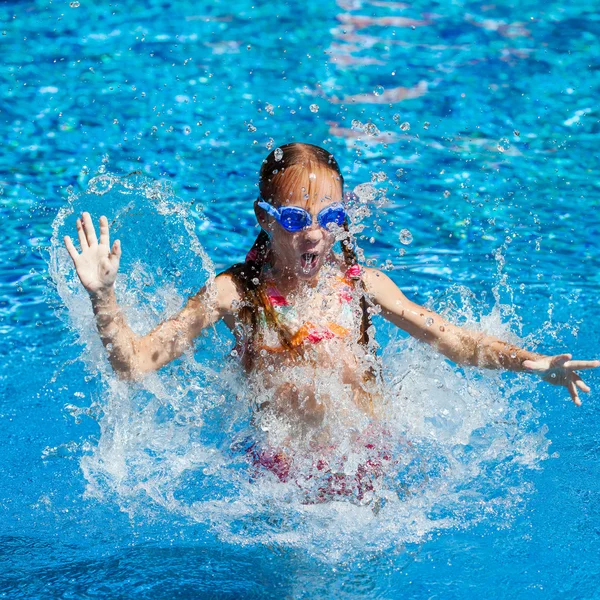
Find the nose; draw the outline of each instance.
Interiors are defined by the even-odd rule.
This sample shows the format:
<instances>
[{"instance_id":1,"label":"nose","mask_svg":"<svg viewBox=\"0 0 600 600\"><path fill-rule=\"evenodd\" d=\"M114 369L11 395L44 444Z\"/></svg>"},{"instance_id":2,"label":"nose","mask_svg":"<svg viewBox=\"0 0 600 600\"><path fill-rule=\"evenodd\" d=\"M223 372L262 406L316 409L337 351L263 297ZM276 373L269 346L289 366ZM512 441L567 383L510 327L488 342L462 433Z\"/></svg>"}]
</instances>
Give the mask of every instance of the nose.
<instances>
[{"instance_id":1,"label":"nose","mask_svg":"<svg viewBox=\"0 0 600 600\"><path fill-rule=\"evenodd\" d=\"M323 230L318 223L316 218L313 218L312 224L307 228L303 230L305 240L312 242L318 242L322 239L323 235Z\"/></svg>"}]
</instances>

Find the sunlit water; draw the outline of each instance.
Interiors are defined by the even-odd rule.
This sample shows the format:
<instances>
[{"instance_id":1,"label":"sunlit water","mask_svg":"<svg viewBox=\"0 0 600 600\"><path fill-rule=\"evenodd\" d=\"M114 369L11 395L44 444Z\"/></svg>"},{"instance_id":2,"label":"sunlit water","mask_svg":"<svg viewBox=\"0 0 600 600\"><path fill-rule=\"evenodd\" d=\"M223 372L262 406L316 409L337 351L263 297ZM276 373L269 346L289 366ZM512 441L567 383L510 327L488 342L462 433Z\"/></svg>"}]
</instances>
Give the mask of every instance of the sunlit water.
<instances>
[{"instance_id":1,"label":"sunlit water","mask_svg":"<svg viewBox=\"0 0 600 600\"><path fill-rule=\"evenodd\" d=\"M114 378L96 332L91 307L60 242L81 210L107 215L125 250L116 292L133 329L142 334L173 312L218 271L243 258L256 234L252 206L259 163L270 149L295 138L331 148L362 201L356 206L357 233L365 260L384 268L408 295L458 322L548 353L568 349L584 359L597 354L600 220L598 216L593 95L598 31L588 4L485 7L467 3L433 6L358 2L309 6L301 20L290 6L274 11L244 3L203 7L178 2L164 17L163 5L103 7L24 3L1 6L7 68L1 79L6 152L1 161L3 228L1 279L3 491L1 592L7 597L172 596L203 597L503 597L594 596L598 571L597 396L593 393L579 411L567 402L567 394L524 376L459 368L380 321L376 322L385 382L384 425L373 434L388 459L360 444L343 444L356 433L346 422L335 431L340 445L329 458L331 469L353 482L365 461L382 462L368 487L322 501L324 482L315 477L315 457L305 455L296 476L285 482L250 460L248 447L263 434L253 418L256 403L231 355L232 338L221 325L200 338L194 352L135 385Z\"/></svg>"}]
</instances>

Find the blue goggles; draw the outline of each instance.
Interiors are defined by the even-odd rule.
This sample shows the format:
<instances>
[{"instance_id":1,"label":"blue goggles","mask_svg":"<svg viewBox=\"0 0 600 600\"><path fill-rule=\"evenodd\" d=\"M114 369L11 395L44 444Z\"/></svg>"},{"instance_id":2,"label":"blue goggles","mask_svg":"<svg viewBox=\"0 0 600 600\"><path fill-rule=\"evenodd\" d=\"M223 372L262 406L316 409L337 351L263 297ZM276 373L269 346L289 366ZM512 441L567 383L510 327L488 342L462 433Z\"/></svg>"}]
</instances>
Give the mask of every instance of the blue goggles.
<instances>
[{"instance_id":1,"label":"blue goggles","mask_svg":"<svg viewBox=\"0 0 600 600\"><path fill-rule=\"evenodd\" d=\"M296 232L311 226L312 222L312 217L308 211L298 207L284 207L276 208L268 203L261 199L257 204L262 208L270 215L285 229L290 232ZM319 212L316 217L318 223L323 229L328 229L332 223L340 227L346 222L347 214L343 204L341 203L335 203L326 207Z\"/></svg>"}]
</instances>

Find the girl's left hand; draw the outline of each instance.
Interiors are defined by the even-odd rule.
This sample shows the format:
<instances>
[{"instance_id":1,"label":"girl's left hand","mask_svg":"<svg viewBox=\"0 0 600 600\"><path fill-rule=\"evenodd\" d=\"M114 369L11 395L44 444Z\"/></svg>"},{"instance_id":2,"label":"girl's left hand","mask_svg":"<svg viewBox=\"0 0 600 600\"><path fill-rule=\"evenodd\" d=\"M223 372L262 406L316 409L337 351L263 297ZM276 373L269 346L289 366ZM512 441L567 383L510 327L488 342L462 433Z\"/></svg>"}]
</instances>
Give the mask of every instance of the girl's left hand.
<instances>
[{"instance_id":1,"label":"girl's left hand","mask_svg":"<svg viewBox=\"0 0 600 600\"><path fill-rule=\"evenodd\" d=\"M590 369L600 367L600 361L596 360L572 360L572 354L562 354L560 355L543 357L537 360L525 360L522 364L526 371L533 372L540 376L543 380L555 385L563 386L567 388L573 401L577 406L581 405L578 389L589 394L590 389L575 371L579 369Z\"/></svg>"}]
</instances>

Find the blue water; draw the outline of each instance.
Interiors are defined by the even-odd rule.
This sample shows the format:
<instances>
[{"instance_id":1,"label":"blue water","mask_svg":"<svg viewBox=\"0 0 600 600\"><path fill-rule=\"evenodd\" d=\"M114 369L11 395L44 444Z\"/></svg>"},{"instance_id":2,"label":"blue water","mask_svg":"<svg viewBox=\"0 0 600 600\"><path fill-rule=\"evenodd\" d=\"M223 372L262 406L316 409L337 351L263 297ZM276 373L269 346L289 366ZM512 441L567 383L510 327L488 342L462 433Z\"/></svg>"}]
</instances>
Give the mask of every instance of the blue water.
<instances>
[{"instance_id":1,"label":"blue water","mask_svg":"<svg viewBox=\"0 0 600 600\"><path fill-rule=\"evenodd\" d=\"M590 2L364 2L357 0L312 3L190 2L6 2L0 5L2 145L0 172L2 224L0 274L0 440L0 595L7 598L151 597L156 598L513 598L597 597L600 572L600 476L598 470L598 373L585 377L593 391L576 410L565 392L522 376L457 369L380 322L377 326L390 392L390 414L426 463L427 478L375 514L371 507L342 502L300 506L285 485L251 482L229 444L247 431L248 407L231 399L239 380L228 359L231 341L220 327L199 342L196 354L170 367L145 387L129 389L111 379L86 303L60 246L60 236L73 228L73 211L84 209L116 219L125 252L119 292L140 332L170 312L213 272L243 258L256 234L252 207L258 170L270 148L291 141L311 142L330 149L342 165L348 188L373 183L375 190L360 242L366 257L385 269L408 296L444 312L450 319L518 339L529 348L587 358L597 356L600 224L597 94L600 82L600 16ZM123 177L134 170L142 172L100 196L88 187L95 176ZM153 180L161 183L154 194L144 194Z\"/></svg>"}]
</instances>

